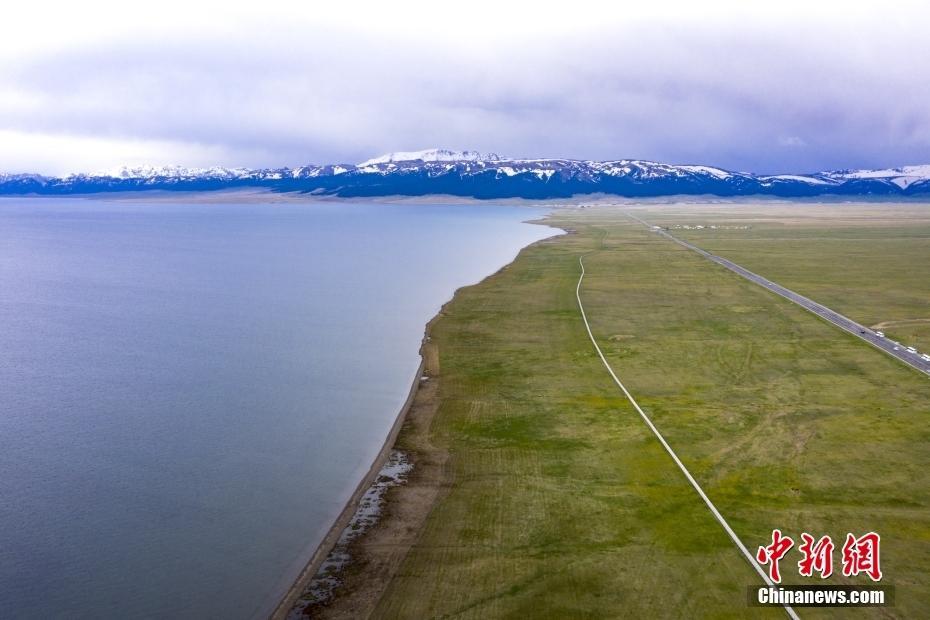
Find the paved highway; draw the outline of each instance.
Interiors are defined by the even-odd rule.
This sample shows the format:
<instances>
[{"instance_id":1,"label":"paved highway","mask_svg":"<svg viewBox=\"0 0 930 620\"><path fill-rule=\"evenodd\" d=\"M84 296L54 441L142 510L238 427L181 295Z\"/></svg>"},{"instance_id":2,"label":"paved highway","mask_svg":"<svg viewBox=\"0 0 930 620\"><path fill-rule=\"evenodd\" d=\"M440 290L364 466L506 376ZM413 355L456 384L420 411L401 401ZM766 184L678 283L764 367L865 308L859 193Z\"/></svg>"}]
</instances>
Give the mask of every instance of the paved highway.
<instances>
[{"instance_id":1,"label":"paved highway","mask_svg":"<svg viewBox=\"0 0 930 620\"><path fill-rule=\"evenodd\" d=\"M899 344L887 338L878 336L876 332L831 309L779 285L724 258L717 256L674 236L658 226L653 225L627 212L628 217L637 221L662 236L691 250L757 284L791 301L842 329L867 342L877 348L925 374L930 375L930 361L924 359L918 354L907 351L905 345Z\"/></svg>"}]
</instances>

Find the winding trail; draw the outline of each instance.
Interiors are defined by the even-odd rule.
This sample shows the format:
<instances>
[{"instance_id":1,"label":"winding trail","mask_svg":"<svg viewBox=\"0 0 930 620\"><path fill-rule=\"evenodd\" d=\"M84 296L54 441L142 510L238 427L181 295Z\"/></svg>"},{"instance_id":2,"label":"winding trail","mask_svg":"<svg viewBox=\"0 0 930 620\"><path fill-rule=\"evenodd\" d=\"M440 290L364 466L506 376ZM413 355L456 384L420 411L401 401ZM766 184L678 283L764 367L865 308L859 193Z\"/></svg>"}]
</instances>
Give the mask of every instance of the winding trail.
<instances>
[{"instance_id":1,"label":"winding trail","mask_svg":"<svg viewBox=\"0 0 930 620\"><path fill-rule=\"evenodd\" d=\"M581 286L585 275L583 257L579 257L581 272L576 288L576 298L583 321L589 337L599 357L613 380L636 410L706 505L714 517L720 524L745 558L768 586L774 587L775 585L731 527L653 423L649 417L642 409L618 377L608 362L592 333L580 295ZM799 620L799 616L789 605L783 605L784 609L792 620Z\"/></svg>"}]
</instances>

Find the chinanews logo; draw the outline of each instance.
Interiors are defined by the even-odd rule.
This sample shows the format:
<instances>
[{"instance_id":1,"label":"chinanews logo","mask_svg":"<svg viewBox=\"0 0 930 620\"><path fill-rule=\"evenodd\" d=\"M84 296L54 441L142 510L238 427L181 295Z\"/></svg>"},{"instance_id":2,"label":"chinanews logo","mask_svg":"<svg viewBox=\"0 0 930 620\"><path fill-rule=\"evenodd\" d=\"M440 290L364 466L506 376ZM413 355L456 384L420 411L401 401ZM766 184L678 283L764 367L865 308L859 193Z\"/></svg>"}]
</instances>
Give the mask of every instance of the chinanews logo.
<instances>
[{"instance_id":1,"label":"chinanews logo","mask_svg":"<svg viewBox=\"0 0 930 620\"><path fill-rule=\"evenodd\" d=\"M801 606L889 606L893 604L893 586L843 585L782 585L782 562L795 546L795 540L778 529L773 529L770 543L757 548L756 559L760 565L768 568L769 583L765 586L750 586L749 591L749 601L750 605ZM817 577L821 580L829 579L836 570L848 579L863 575L876 584L882 581L883 575L881 568L881 537L877 532L871 531L858 536L852 533L847 533L839 553L840 566L835 569L834 560L836 546L829 535L817 537L807 532L800 533L800 543L796 548L800 556L796 563L799 576L808 578Z\"/></svg>"}]
</instances>

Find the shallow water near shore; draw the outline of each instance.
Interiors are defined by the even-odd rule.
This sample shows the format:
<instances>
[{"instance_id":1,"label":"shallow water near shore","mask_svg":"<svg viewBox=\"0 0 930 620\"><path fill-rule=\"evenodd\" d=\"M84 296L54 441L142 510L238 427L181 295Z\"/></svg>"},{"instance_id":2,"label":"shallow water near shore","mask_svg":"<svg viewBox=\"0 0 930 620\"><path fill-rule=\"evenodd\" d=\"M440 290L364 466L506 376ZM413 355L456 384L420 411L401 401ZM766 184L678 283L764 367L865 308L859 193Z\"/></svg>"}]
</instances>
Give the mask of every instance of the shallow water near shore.
<instances>
[{"instance_id":1,"label":"shallow water near shore","mask_svg":"<svg viewBox=\"0 0 930 620\"><path fill-rule=\"evenodd\" d=\"M476 282L510 261L521 247L555 233L549 228L522 223L544 212L524 207L334 203L223 204L128 203L70 199L0 199L0 606L3 617L244 618L267 616L297 574L373 460L406 397L419 362L418 349L424 326L458 287Z\"/></svg>"}]
</instances>

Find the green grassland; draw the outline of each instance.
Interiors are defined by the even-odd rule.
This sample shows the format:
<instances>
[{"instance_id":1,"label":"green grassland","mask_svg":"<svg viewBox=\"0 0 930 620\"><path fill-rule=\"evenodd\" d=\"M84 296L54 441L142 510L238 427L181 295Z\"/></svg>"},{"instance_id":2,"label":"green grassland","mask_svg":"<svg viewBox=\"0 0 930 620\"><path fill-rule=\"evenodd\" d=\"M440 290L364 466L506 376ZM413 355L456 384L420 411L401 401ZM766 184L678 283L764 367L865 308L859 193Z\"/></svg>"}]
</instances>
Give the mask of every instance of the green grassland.
<instances>
[{"instance_id":1,"label":"green grassland","mask_svg":"<svg viewBox=\"0 0 930 620\"><path fill-rule=\"evenodd\" d=\"M818 204L801 206L777 204L730 205L711 210L701 206L656 208L645 211L655 222L665 226L684 223L751 227L670 231L679 236L816 300L866 325L879 325L888 335L903 343L916 345L930 352L930 204Z\"/></svg>"},{"instance_id":2,"label":"green grassland","mask_svg":"<svg viewBox=\"0 0 930 620\"><path fill-rule=\"evenodd\" d=\"M881 533L884 581L896 585L896 607L866 610L800 610L802 617L925 617L930 614L930 379L780 298L629 220L616 208L557 211L548 221L573 232L526 248L513 264L477 286L462 289L434 326L431 336L440 345L440 406L433 424L433 440L450 453L451 482L376 610L377 617L785 617L782 611L746 606L746 587L760 581L642 421L611 381L588 341L575 301L580 255L588 270L581 294L596 338L616 371L751 551L767 542L774 527L797 539L802 531L831 535L841 545L846 531ZM870 296L843 269L825 269L823 290L798 290L853 316L886 317L905 310L915 285L909 272L919 244L902 233L883 243L882 261L867 261L857 268L863 278L879 274L895 301L887 307L865 306ZM733 243L736 232L762 234L761 224L734 232L712 249L742 263L755 242ZM797 577L795 550L781 563L786 582L814 583ZM680 217L670 210L636 211L648 220ZM824 223L819 236L843 235ZM778 278L747 259L744 266ZM784 257L778 269L787 274L793 263ZM820 296L839 278L833 298ZM744 248L745 257L719 250ZM795 276L817 284L813 274Z\"/></svg>"}]
</instances>

